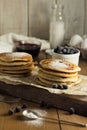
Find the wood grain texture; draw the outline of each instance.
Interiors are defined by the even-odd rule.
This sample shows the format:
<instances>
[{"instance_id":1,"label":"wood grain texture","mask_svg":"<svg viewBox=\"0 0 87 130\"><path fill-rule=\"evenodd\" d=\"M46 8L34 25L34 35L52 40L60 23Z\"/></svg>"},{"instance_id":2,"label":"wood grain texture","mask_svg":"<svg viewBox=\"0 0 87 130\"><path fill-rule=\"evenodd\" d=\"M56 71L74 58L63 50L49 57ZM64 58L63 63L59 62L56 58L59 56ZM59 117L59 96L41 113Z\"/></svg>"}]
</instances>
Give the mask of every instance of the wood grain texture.
<instances>
[{"instance_id":1,"label":"wood grain texture","mask_svg":"<svg viewBox=\"0 0 87 130\"><path fill-rule=\"evenodd\" d=\"M41 125L37 125L36 123L36 125L30 121L26 120L24 120L24 118L22 116L22 111L18 113L16 113L11 116L7 115L8 111L10 108L15 109L15 107L20 105L21 106L25 103L30 107L28 108L33 109L40 110L47 113L46 116L58 119L58 115L57 114L56 109L48 109L44 108L42 109L36 104L34 104L30 102L24 101L20 101L22 102L12 104L8 104L1 102L0 103L0 130L80 130L84 130L82 129L86 130L87 128L79 127L70 125L62 124L61 125L61 129L60 128L58 123L54 123L45 121L43 121ZM87 123L87 118L75 115L70 115L66 112L62 111L57 112L59 113L59 118L64 120L71 121L79 122L83 123Z\"/></svg>"},{"instance_id":2,"label":"wood grain texture","mask_svg":"<svg viewBox=\"0 0 87 130\"><path fill-rule=\"evenodd\" d=\"M72 106L75 110L75 114L76 114L80 115L85 116L87 117L87 112L86 114L87 108L87 97L83 96L83 99L80 98L82 97L76 97L78 96L74 97L75 96L60 95L51 93L44 89L34 87L33 85L33 87L28 85L21 85L23 84L19 85L7 84L1 81L0 82L0 91L3 91L5 94L5 92L10 95L16 97L17 97L30 101L38 103L41 103L43 101L47 103L45 104L49 104L49 105L57 108L61 110L64 110L68 112Z\"/></svg>"},{"instance_id":3,"label":"wood grain texture","mask_svg":"<svg viewBox=\"0 0 87 130\"><path fill-rule=\"evenodd\" d=\"M84 60L83 60L79 62L79 65L81 68L80 74L85 75L87 76L87 61L86 59L84 63ZM84 67L83 68L83 66L84 66Z\"/></svg>"},{"instance_id":4,"label":"wood grain texture","mask_svg":"<svg viewBox=\"0 0 87 130\"><path fill-rule=\"evenodd\" d=\"M71 121L76 122L78 122L85 123L86 125L87 119L86 117L81 117L77 115L73 115L75 114L71 115L68 113L67 112L59 111L59 116L60 120L66 119L65 120L73 122ZM84 128L80 127L76 126L78 127L70 125L61 124L61 126L62 130L78 130L87 129L86 127Z\"/></svg>"},{"instance_id":5,"label":"wood grain texture","mask_svg":"<svg viewBox=\"0 0 87 130\"><path fill-rule=\"evenodd\" d=\"M53 0L29 0L29 35L32 36L39 37L44 39L48 39L49 35L49 21L50 11L50 7L52 2L51 1Z\"/></svg>"},{"instance_id":6,"label":"wood grain texture","mask_svg":"<svg viewBox=\"0 0 87 130\"><path fill-rule=\"evenodd\" d=\"M29 18L30 34L32 36L34 36L42 38L49 39L49 19L51 12L52 0L29 0ZM65 5L64 6L64 10L65 24L66 33L65 36L66 38L70 38L72 35L77 34L83 35L84 29L84 0L83 1L81 0L61 0L61 4Z\"/></svg>"},{"instance_id":7,"label":"wood grain texture","mask_svg":"<svg viewBox=\"0 0 87 130\"><path fill-rule=\"evenodd\" d=\"M0 34L2 34L10 32L18 33L26 35L38 37L44 39L48 39L49 41L49 25L51 14L51 8L53 0L0 0ZM65 34L65 38L67 39L71 38L71 36L77 33L78 34L82 36L83 34L87 33L87 0L59 0L64 6L65 27L66 32Z\"/></svg>"},{"instance_id":8,"label":"wood grain texture","mask_svg":"<svg viewBox=\"0 0 87 130\"><path fill-rule=\"evenodd\" d=\"M85 6L84 10L85 12L84 19L84 34L87 34L87 0L83 0L86 1L84 3L84 8Z\"/></svg>"},{"instance_id":9,"label":"wood grain texture","mask_svg":"<svg viewBox=\"0 0 87 130\"><path fill-rule=\"evenodd\" d=\"M84 0L71 0L73 1L69 0L61 0L61 2L64 6L64 10L65 20L65 24L66 34L66 38L70 38L72 35L76 34L83 35L84 29L84 12L85 14L84 10L85 6L84 8Z\"/></svg>"},{"instance_id":10,"label":"wood grain texture","mask_svg":"<svg viewBox=\"0 0 87 130\"><path fill-rule=\"evenodd\" d=\"M23 34L27 35L27 25L28 27L27 20L27 0L0 0L0 34L2 34L12 32Z\"/></svg>"},{"instance_id":11,"label":"wood grain texture","mask_svg":"<svg viewBox=\"0 0 87 130\"><path fill-rule=\"evenodd\" d=\"M32 103L27 102L25 101L21 101L21 102L13 104L9 104L3 103L0 102L0 107L1 105L0 110L0 130L42 130L40 129L45 130L59 130L59 126L58 123L54 123L45 121L40 121L43 123L33 123L36 121L31 121L25 120L22 116L22 111L18 113L15 113L15 114L11 116L7 115L8 111L10 108L15 109L15 107L20 106L18 105L22 106L24 102L25 103L29 106L30 109L40 110L39 111L41 110L39 106ZM41 111L46 112L46 116L53 117L53 118L57 118L56 110L55 109L47 110L45 110L45 109ZM38 122L40 122L39 120Z\"/></svg>"}]
</instances>

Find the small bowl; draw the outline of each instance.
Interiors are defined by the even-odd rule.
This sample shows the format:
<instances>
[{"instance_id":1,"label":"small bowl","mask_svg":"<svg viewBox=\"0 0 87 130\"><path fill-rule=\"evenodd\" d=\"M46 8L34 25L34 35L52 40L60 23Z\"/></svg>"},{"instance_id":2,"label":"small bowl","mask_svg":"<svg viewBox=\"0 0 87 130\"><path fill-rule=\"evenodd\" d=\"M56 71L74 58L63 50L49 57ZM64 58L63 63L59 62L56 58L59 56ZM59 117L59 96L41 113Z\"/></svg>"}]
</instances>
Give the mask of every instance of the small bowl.
<instances>
[{"instance_id":1,"label":"small bowl","mask_svg":"<svg viewBox=\"0 0 87 130\"><path fill-rule=\"evenodd\" d=\"M54 49L52 52L52 58L56 58L65 60L77 65L79 64L80 50L79 50L75 48L77 52L78 53L70 54L61 54L54 52Z\"/></svg>"},{"instance_id":2,"label":"small bowl","mask_svg":"<svg viewBox=\"0 0 87 130\"><path fill-rule=\"evenodd\" d=\"M39 42L31 42L33 43L26 41L19 41L17 42L16 51L21 52L25 52L31 54L33 58L38 57L41 47L41 43Z\"/></svg>"}]
</instances>

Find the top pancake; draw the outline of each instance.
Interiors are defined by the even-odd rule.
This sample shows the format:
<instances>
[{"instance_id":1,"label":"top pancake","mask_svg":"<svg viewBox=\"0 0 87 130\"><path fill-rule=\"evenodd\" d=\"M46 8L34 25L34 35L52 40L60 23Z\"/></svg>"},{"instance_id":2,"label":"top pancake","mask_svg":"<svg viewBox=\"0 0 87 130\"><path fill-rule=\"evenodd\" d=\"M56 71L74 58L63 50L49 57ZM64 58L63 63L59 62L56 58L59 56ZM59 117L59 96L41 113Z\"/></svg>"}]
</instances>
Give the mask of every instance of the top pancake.
<instances>
[{"instance_id":1,"label":"top pancake","mask_svg":"<svg viewBox=\"0 0 87 130\"><path fill-rule=\"evenodd\" d=\"M5 62L12 62L16 61L14 62L19 61L23 61L27 62L28 61L32 61L32 55L31 55L27 53L21 52L22 53L18 52L15 52L11 53L0 53L0 61Z\"/></svg>"},{"instance_id":2,"label":"top pancake","mask_svg":"<svg viewBox=\"0 0 87 130\"><path fill-rule=\"evenodd\" d=\"M56 59L46 59L41 61L40 60L40 65L42 68L56 71L70 73L77 72L81 70L82 69L78 66L70 62L64 60Z\"/></svg>"}]
</instances>

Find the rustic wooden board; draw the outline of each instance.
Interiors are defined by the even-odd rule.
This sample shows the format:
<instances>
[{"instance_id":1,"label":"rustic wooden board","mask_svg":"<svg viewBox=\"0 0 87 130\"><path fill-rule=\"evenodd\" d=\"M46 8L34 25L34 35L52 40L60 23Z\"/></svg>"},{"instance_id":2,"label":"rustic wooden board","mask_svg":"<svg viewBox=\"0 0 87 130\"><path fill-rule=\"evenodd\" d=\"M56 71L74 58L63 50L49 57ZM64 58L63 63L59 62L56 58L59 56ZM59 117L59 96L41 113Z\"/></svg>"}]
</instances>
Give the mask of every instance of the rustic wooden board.
<instances>
[{"instance_id":1,"label":"rustic wooden board","mask_svg":"<svg viewBox=\"0 0 87 130\"><path fill-rule=\"evenodd\" d=\"M44 89L29 85L21 84L14 85L14 84L5 83L4 81L0 81L0 91L2 91L13 96L21 98L26 100L31 101L38 103L42 103L40 102L44 101L48 104L52 106L62 110L69 111L72 106L75 110L75 113L83 116L87 116L87 96L71 96L63 94L58 94L50 93L48 90Z\"/></svg>"}]
</instances>

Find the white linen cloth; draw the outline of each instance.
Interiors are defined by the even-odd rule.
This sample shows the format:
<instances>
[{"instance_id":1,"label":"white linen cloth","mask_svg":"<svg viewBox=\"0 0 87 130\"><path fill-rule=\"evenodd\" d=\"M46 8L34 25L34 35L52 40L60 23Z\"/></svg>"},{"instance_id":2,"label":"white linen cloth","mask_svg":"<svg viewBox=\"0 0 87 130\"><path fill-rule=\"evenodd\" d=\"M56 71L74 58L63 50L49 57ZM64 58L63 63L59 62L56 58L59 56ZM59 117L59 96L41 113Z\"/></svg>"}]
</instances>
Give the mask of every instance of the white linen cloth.
<instances>
[{"instance_id":1,"label":"white linen cloth","mask_svg":"<svg viewBox=\"0 0 87 130\"><path fill-rule=\"evenodd\" d=\"M15 84L13 85L21 84L25 84L30 85L30 86L39 88L44 89L50 92L50 93L59 94L73 95L82 96L87 96L87 76L80 75L80 76L82 80L82 82L78 85L71 87L67 88L69 89L64 90L51 88L42 86L35 83L34 83L36 78L37 81L37 77L32 79L28 77L22 78L18 77L20 78L9 76L7 76L3 74L1 75L0 76L0 81L2 81L8 84Z\"/></svg>"},{"instance_id":2,"label":"white linen cloth","mask_svg":"<svg viewBox=\"0 0 87 130\"><path fill-rule=\"evenodd\" d=\"M5 52L12 52L15 46L15 42L13 41L18 41L22 40L32 42L41 42L42 46L41 44L41 50L49 49L50 47L50 45L48 41L40 39L34 37L30 37L22 35L20 35L13 33L10 33L2 35L0 37L0 53Z\"/></svg>"}]
</instances>

